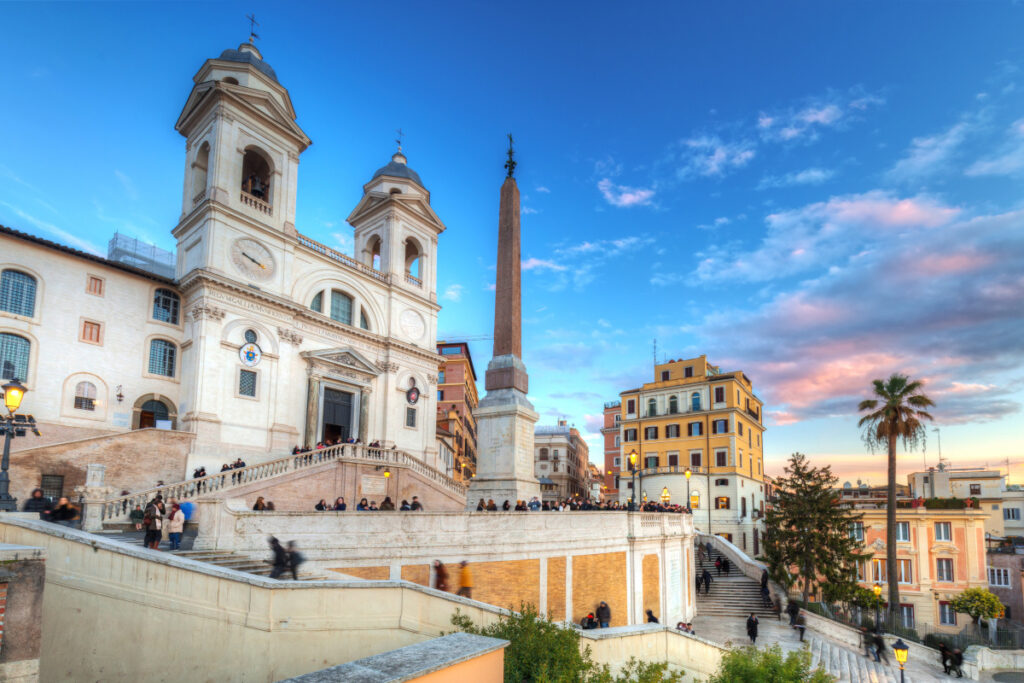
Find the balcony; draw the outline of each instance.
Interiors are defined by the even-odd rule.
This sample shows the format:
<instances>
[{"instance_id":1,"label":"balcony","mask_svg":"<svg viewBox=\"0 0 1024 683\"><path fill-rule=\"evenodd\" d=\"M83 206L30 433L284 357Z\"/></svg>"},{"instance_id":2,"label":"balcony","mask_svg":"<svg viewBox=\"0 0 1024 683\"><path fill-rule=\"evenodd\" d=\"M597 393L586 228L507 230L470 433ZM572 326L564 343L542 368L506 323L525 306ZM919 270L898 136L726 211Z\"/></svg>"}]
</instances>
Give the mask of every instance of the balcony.
<instances>
[{"instance_id":1,"label":"balcony","mask_svg":"<svg viewBox=\"0 0 1024 683\"><path fill-rule=\"evenodd\" d=\"M269 216L273 214L271 205L259 198L243 190L240 194L240 201L244 205L254 209L259 212Z\"/></svg>"},{"instance_id":2,"label":"balcony","mask_svg":"<svg viewBox=\"0 0 1024 683\"><path fill-rule=\"evenodd\" d=\"M381 282L386 283L390 283L390 277L388 273L381 272L363 264L352 258L299 233L297 240L299 244L358 271Z\"/></svg>"},{"instance_id":3,"label":"balcony","mask_svg":"<svg viewBox=\"0 0 1024 683\"><path fill-rule=\"evenodd\" d=\"M422 288L422 280L406 272L405 279L407 283L419 288Z\"/></svg>"}]
</instances>

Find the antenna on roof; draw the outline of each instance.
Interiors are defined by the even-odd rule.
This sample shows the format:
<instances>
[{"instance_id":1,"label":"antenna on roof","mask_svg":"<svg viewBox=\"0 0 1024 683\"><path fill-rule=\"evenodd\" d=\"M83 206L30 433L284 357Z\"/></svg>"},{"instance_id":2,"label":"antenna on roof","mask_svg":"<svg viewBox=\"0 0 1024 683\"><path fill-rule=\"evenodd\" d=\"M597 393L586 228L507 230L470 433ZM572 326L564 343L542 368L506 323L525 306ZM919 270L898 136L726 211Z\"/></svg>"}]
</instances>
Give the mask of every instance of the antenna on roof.
<instances>
[{"instance_id":1,"label":"antenna on roof","mask_svg":"<svg viewBox=\"0 0 1024 683\"><path fill-rule=\"evenodd\" d=\"M255 26L259 26L259 24L256 20L254 14L250 14L245 17L250 21L250 32L249 43L254 45L254 40L260 37L254 31Z\"/></svg>"}]
</instances>

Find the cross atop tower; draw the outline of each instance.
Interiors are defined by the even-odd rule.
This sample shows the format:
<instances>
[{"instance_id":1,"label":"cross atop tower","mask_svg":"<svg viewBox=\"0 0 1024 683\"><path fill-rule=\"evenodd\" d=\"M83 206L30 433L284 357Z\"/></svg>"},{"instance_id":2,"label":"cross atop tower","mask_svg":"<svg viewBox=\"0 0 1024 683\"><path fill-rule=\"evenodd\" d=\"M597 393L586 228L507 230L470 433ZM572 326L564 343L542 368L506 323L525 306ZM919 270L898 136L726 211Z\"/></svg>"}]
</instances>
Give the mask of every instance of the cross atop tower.
<instances>
[{"instance_id":1,"label":"cross atop tower","mask_svg":"<svg viewBox=\"0 0 1024 683\"><path fill-rule=\"evenodd\" d=\"M514 178L514 173L517 163L514 159L514 141L512 133L507 134L509 144L507 154L508 158L504 166L507 171L507 178Z\"/></svg>"},{"instance_id":2,"label":"cross atop tower","mask_svg":"<svg viewBox=\"0 0 1024 683\"><path fill-rule=\"evenodd\" d=\"M404 138L404 134L401 128L396 130L397 137L395 141L397 145L397 150L400 154L402 151L402 141Z\"/></svg>"},{"instance_id":3,"label":"cross atop tower","mask_svg":"<svg viewBox=\"0 0 1024 683\"><path fill-rule=\"evenodd\" d=\"M254 14L250 14L245 17L250 21L250 32L249 43L254 45L254 40L260 37L254 31L255 26L259 26L259 24L256 20Z\"/></svg>"}]
</instances>

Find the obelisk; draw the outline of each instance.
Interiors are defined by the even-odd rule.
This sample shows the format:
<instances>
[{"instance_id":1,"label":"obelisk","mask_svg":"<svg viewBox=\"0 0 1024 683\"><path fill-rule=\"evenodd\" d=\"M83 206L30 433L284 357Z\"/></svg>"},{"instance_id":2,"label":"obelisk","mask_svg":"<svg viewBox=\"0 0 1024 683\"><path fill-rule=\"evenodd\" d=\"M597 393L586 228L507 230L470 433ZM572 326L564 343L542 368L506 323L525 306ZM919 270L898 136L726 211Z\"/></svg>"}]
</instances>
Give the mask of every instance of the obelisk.
<instances>
[{"instance_id":1,"label":"obelisk","mask_svg":"<svg viewBox=\"0 0 1024 683\"><path fill-rule=\"evenodd\" d=\"M514 176L515 166L513 140L509 134L508 158L505 164L507 174L501 188L500 200L496 282L493 356L488 365L485 382L486 394L475 413L478 431L478 453L477 470L467 493L467 510L475 510L479 499L494 500L499 507L506 499L514 506L517 500L527 501L540 496L540 486L534 473L534 428L539 416L528 399L528 373L522 360L521 325L520 197Z\"/></svg>"}]
</instances>

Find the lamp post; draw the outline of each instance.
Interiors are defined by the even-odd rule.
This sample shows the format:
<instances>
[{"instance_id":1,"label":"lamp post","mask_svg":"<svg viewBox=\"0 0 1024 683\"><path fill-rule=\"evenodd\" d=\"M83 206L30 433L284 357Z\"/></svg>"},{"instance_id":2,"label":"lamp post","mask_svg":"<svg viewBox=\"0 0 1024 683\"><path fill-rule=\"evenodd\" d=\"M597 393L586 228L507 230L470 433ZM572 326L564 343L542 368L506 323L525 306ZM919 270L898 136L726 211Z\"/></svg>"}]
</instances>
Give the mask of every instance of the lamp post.
<instances>
[{"instance_id":1,"label":"lamp post","mask_svg":"<svg viewBox=\"0 0 1024 683\"><path fill-rule=\"evenodd\" d=\"M690 468L685 469L686 487L686 506L684 507L690 508L691 503L690 484L690 478L692 473Z\"/></svg>"},{"instance_id":2,"label":"lamp post","mask_svg":"<svg viewBox=\"0 0 1024 683\"><path fill-rule=\"evenodd\" d=\"M879 611L880 604L881 602L880 597L882 592L882 588L880 584L876 582L873 587L872 591L876 598L875 607L875 632L880 634L879 618L880 620Z\"/></svg>"},{"instance_id":3,"label":"lamp post","mask_svg":"<svg viewBox=\"0 0 1024 683\"><path fill-rule=\"evenodd\" d=\"M632 468L632 486L630 500L630 508L631 510L635 509L636 491L636 478L637 470L636 466L638 454L635 449L630 452L628 457Z\"/></svg>"},{"instance_id":4,"label":"lamp post","mask_svg":"<svg viewBox=\"0 0 1024 683\"><path fill-rule=\"evenodd\" d=\"M909 650L908 646L899 638L893 645L894 653L900 668L901 675L900 678L901 683L905 683L904 672L905 664L908 658Z\"/></svg>"},{"instance_id":5,"label":"lamp post","mask_svg":"<svg viewBox=\"0 0 1024 683\"><path fill-rule=\"evenodd\" d=\"M13 512L17 511L16 499L9 494L10 481L8 472L11 442L15 436L24 436L27 429L31 429L38 436L34 417L14 414L19 409L26 389L18 379L12 379L2 386L4 406L8 412L7 417L0 417L0 430L4 435L4 442L2 458L0 462L0 511Z\"/></svg>"}]
</instances>

